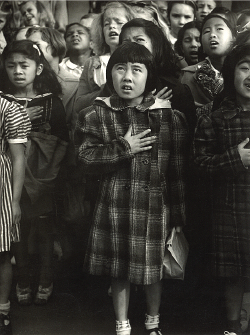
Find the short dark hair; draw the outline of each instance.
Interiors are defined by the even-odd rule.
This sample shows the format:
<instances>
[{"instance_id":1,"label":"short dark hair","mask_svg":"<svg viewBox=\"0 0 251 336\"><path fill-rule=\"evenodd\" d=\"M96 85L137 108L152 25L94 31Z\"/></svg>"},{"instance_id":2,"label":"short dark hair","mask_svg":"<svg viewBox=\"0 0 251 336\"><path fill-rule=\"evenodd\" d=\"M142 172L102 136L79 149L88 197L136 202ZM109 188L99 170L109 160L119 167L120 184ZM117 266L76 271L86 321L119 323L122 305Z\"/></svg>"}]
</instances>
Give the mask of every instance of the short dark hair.
<instances>
[{"instance_id":1,"label":"short dark hair","mask_svg":"<svg viewBox=\"0 0 251 336\"><path fill-rule=\"evenodd\" d=\"M167 17L170 18L170 14L173 6L176 4L181 4L188 5L192 8L194 12L194 16L196 15L197 7L197 5L195 1L191 0L184 0L182 1L168 1Z\"/></svg>"},{"instance_id":2,"label":"short dark hair","mask_svg":"<svg viewBox=\"0 0 251 336\"><path fill-rule=\"evenodd\" d=\"M177 42L176 40L174 47L175 47L175 51L179 54L177 55L183 56L184 52L183 54L182 47L182 43L185 33L188 29L196 28L200 33L200 23L196 21L191 21L187 23L179 30L178 35Z\"/></svg>"},{"instance_id":3,"label":"short dark hair","mask_svg":"<svg viewBox=\"0 0 251 336\"><path fill-rule=\"evenodd\" d=\"M143 29L148 37L150 38L152 45L154 59L157 66L157 71L159 75L168 76L174 75L172 76L179 77L180 70L176 64L176 56L174 51L172 48L171 43L167 39L161 28L151 21L140 18L136 18L131 20L123 25L120 35L119 39L121 44L123 40L123 35L126 29L133 27L139 27Z\"/></svg>"},{"instance_id":4,"label":"short dark hair","mask_svg":"<svg viewBox=\"0 0 251 336\"><path fill-rule=\"evenodd\" d=\"M249 56L250 58L250 44L248 43L244 43L246 44L238 45L233 48L231 52L229 53L225 59L222 69L222 73L224 81L224 90L225 96L231 97L229 98L235 97L236 93L235 87L234 84L234 75L236 66L241 60L245 59L245 57Z\"/></svg>"},{"instance_id":5,"label":"short dark hair","mask_svg":"<svg viewBox=\"0 0 251 336\"><path fill-rule=\"evenodd\" d=\"M108 87L113 91L114 91L112 76L112 70L115 64L122 63L129 63L127 62L136 63L140 63L146 66L148 72L145 90L145 93L148 93L152 91L156 88L157 78L156 71L156 67L153 56L147 48L141 45L134 42L125 42L117 48L113 53L110 58L108 63L106 73Z\"/></svg>"},{"instance_id":6,"label":"short dark hair","mask_svg":"<svg viewBox=\"0 0 251 336\"><path fill-rule=\"evenodd\" d=\"M76 25L82 27L80 28L84 28L86 32L90 35L90 29L87 27L78 22L73 22L75 23L72 23L66 26L65 32L64 35L64 39L66 39L66 36L69 28Z\"/></svg>"}]
</instances>

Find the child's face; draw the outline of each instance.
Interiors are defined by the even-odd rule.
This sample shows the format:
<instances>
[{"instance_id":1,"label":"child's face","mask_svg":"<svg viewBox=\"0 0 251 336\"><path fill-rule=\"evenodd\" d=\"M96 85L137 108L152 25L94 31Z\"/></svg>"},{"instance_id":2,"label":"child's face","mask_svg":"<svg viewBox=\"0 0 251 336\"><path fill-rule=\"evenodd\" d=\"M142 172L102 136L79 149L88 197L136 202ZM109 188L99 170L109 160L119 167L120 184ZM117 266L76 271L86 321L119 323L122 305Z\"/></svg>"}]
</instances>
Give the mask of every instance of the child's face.
<instances>
[{"instance_id":1,"label":"child's face","mask_svg":"<svg viewBox=\"0 0 251 336\"><path fill-rule=\"evenodd\" d=\"M169 19L170 21L171 30L172 34L176 37L180 29L187 23L194 20L194 12L191 6L185 4L181 4L177 3L178 4L174 4L171 10Z\"/></svg>"},{"instance_id":2,"label":"child's face","mask_svg":"<svg viewBox=\"0 0 251 336\"><path fill-rule=\"evenodd\" d=\"M67 50L82 50L84 51L89 49L90 47L90 37L87 31L82 27L78 25L72 25L68 30L66 34L66 40Z\"/></svg>"},{"instance_id":3,"label":"child's face","mask_svg":"<svg viewBox=\"0 0 251 336\"><path fill-rule=\"evenodd\" d=\"M238 63L235 68L234 79L234 84L236 92L237 100L239 102L249 102L250 98L250 58L251 57L247 56Z\"/></svg>"},{"instance_id":4,"label":"child's face","mask_svg":"<svg viewBox=\"0 0 251 336\"><path fill-rule=\"evenodd\" d=\"M27 26L39 25L39 19L40 15L38 12L36 7L34 3L28 1L28 2L22 5L20 10L24 21L24 25Z\"/></svg>"},{"instance_id":5,"label":"child's face","mask_svg":"<svg viewBox=\"0 0 251 336\"><path fill-rule=\"evenodd\" d=\"M6 23L6 15L1 15L0 13L0 30L1 32Z\"/></svg>"},{"instance_id":6,"label":"child's face","mask_svg":"<svg viewBox=\"0 0 251 336\"><path fill-rule=\"evenodd\" d=\"M185 58L189 66L190 65L197 64L198 62L198 49L201 45L200 40L200 33L198 29L196 28L186 29L182 42L182 48L184 55Z\"/></svg>"},{"instance_id":7,"label":"child's face","mask_svg":"<svg viewBox=\"0 0 251 336\"><path fill-rule=\"evenodd\" d=\"M15 87L18 91L24 89L33 88L33 83L36 76L41 74L43 67L41 64L37 67L37 65L35 61L28 58L24 55L19 53L13 53L6 59L5 63L6 71L10 81Z\"/></svg>"},{"instance_id":8,"label":"child's face","mask_svg":"<svg viewBox=\"0 0 251 336\"><path fill-rule=\"evenodd\" d=\"M122 26L128 21L127 17L127 13L125 9L123 8L109 8L104 12L103 23L103 30L105 41L110 48L111 50L115 50L119 43L119 37L121 30Z\"/></svg>"},{"instance_id":9,"label":"child's face","mask_svg":"<svg viewBox=\"0 0 251 336\"><path fill-rule=\"evenodd\" d=\"M52 52L51 47L46 41L42 40L42 36L41 32L37 31L38 32L35 32L28 37L28 40L30 40L38 44L38 45L43 53L44 56L48 63L51 64L54 58L52 55Z\"/></svg>"},{"instance_id":10,"label":"child's face","mask_svg":"<svg viewBox=\"0 0 251 336\"><path fill-rule=\"evenodd\" d=\"M211 12L216 6L216 2L213 0L198 0L197 3L198 10L197 10L196 14L196 18L198 22L202 22L207 15L211 13Z\"/></svg>"},{"instance_id":11,"label":"child's face","mask_svg":"<svg viewBox=\"0 0 251 336\"><path fill-rule=\"evenodd\" d=\"M203 50L209 57L213 58L217 58L222 57L227 55L231 47L233 42L233 38L232 33L230 29L222 19L217 17L213 17L206 22L203 28L202 33L202 42Z\"/></svg>"},{"instance_id":12,"label":"child's face","mask_svg":"<svg viewBox=\"0 0 251 336\"><path fill-rule=\"evenodd\" d=\"M167 16L168 2L166 1L154 1L158 7L159 10L162 15L165 19L166 20L167 20Z\"/></svg>"},{"instance_id":13,"label":"child's face","mask_svg":"<svg viewBox=\"0 0 251 336\"><path fill-rule=\"evenodd\" d=\"M132 63L128 62L128 63L115 64L112 69L112 76L113 84L114 88L118 95L126 101L129 106L136 106L142 102L146 84L148 72L145 65L141 63Z\"/></svg>"},{"instance_id":14,"label":"child's face","mask_svg":"<svg viewBox=\"0 0 251 336\"><path fill-rule=\"evenodd\" d=\"M144 45L151 53L153 52L153 48L151 40L149 36L147 35L146 34L144 28L138 27L129 27L131 28L127 28L123 33L123 37L122 40L125 41L135 42L139 44Z\"/></svg>"}]
</instances>

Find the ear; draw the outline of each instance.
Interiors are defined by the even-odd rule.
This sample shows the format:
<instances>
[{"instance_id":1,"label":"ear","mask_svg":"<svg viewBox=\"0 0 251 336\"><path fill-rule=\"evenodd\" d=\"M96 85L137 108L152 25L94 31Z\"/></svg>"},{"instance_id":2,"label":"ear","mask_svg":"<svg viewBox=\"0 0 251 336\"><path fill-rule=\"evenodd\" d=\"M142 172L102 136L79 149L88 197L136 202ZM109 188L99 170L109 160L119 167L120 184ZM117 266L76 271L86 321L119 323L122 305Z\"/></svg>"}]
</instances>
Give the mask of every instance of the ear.
<instances>
[{"instance_id":1,"label":"ear","mask_svg":"<svg viewBox=\"0 0 251 336\"><path fill-rule=\"evenodd\" d=\"M42 73L43 69L43 64L39 64L36 71L36 75L38 76Z\"/></svg>"}]
</instances>

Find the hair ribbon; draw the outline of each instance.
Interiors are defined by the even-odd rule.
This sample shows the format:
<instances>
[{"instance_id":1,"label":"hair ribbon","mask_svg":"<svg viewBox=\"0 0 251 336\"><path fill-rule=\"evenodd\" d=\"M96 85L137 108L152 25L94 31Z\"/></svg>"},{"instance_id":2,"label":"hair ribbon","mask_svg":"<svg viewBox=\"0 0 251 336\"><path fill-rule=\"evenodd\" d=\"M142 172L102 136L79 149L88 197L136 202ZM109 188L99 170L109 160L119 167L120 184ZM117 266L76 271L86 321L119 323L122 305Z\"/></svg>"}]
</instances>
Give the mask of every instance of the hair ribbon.
<instances>
[{"instance_id":1,"label":"hair ribbon","mask_svg":"<svg viewBox=\"0 0 251 336\"><path fill-rule=\"evenodd\" d=\"M37 50L39 55L40 56L41 56L41 52L39 48L36 44L33 44L33 48Z\"/></svg>"}]
</instances>

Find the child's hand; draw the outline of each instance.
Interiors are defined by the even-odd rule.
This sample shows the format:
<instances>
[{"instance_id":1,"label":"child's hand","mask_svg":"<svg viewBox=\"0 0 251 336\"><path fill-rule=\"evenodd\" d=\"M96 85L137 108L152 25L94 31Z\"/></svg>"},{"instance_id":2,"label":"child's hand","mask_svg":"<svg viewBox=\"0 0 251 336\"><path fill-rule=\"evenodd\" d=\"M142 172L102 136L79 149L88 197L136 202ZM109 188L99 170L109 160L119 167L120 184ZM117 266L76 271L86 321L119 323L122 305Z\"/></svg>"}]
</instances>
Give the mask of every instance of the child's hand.
<instances>
[{"instance_id":1,"label":"child's hand","mask_svg":"<svg viewBox=\"0 0 251 336\"><path fill-rule=\"evenodd\" d=\"M238 149L243 165L246 167L250 166L250 149L246 149L244 148L249 141L249 138L246 138L245 140L238 145Z\"/></svg>"},{"instance_id":2,"label":"child's hand","mask_svg":"<svg viewBox=\"0 0 251 336\"><path fill-rule=\"evenodd\" d=\"M12 205L13 220L13 224L18 224L20 222L21 218L21 211L20 206L18 202L14 202L13 200Z\"/></svg>"},{"instance_id":3,"label":"child's hand","mask_svg":"<svg viewBox=\"0 0 251 336\"><path fill-rule=\"evenodd\" d=\"M165 100L163 99L169 100L173 97L172 92L172 90L168 90L168 89L169 88L165 87L156 94L154 93L156 93L156 89L152 92L153 94L155 99L161 99Z\"/></svg>"},{"instance_id":4,"label":"child's hand","mask_svg":"<svg viewBox=\"0 0 251 336\"><path fill-rule=\"evenodd\" d=\"M146 135L152 131L149 129L146 130L136 135L133 135L132 137L132 126L130 125L128 130L124 137L124 138L130 145L132 153L135 154L144 151L150 150L153 147L149 145L153 144L152 143L156 142L156 136L152 136L144 138L145 136Z\"/></svg>"},{"instance_id":5,"label":"child's hand","mask_svg":"<svg viewBox=\"0 0 251 336\"><path fill-rule=\"evenodd\" d=\"M35 106L37 107L32 107L26 108L27 113L31 121L38 119L42 116L43 108L42 106Z\"/></svg>"}]
</instances>

